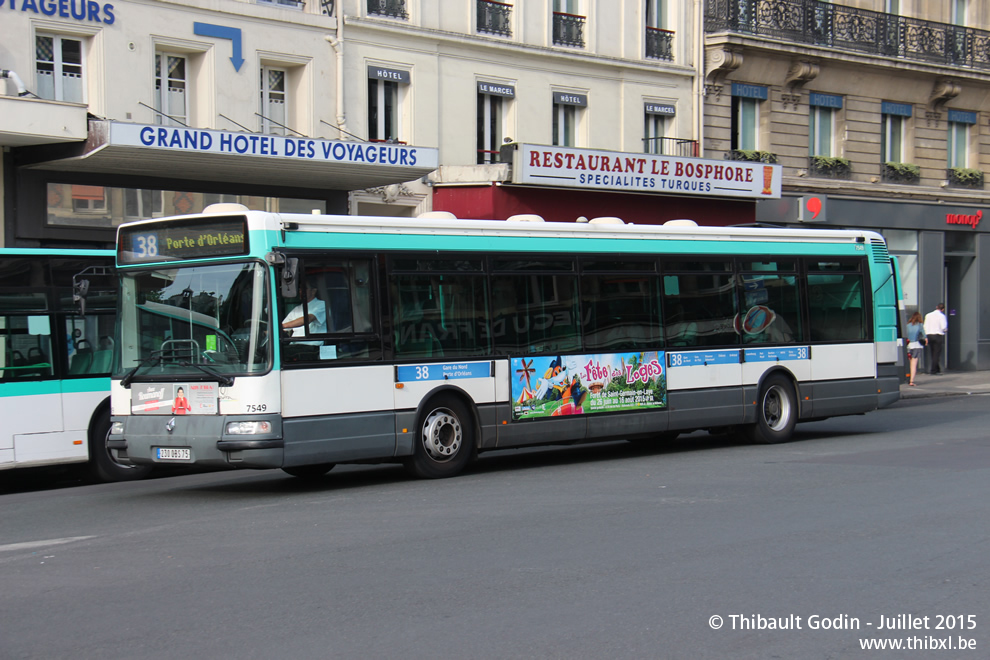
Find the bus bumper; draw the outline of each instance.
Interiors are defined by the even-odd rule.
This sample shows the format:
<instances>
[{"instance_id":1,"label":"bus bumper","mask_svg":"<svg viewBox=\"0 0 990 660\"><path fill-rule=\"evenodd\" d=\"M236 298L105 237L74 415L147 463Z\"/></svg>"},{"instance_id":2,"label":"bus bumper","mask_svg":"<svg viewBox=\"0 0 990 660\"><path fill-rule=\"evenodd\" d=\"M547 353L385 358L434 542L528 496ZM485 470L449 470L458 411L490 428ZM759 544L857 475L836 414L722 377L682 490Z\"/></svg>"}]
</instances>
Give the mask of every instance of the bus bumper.
<instances>
[{"instance_id":1,"label":"bus bumper","mask_svg":"<svg viewBox=\"0 0 990 660\"><path fill-rule=\"evenodd\" d=\"M280 415L131 415L113 417L108 445L118 460L139 465L183 464L201 466L205 468L236 467L241 468L278 468L283 465L284 445ZM232 428L243 427L235 422L268 422L270 430L264 433L231 433Z\"/></svg>"}]
</instances>

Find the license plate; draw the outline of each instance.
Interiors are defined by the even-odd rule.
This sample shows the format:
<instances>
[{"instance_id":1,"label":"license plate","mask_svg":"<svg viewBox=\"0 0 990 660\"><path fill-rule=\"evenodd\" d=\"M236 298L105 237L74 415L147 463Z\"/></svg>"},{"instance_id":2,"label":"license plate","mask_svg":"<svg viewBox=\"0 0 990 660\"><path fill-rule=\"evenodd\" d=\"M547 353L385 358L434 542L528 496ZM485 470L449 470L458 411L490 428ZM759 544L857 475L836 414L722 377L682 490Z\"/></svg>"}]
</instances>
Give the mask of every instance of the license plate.
<instances>
[{"instance_id":1,"label":"license plate","mask_svg":"<svg viewBox=\"0 0 990 660\"><path fill-rule=\"evenodd\" d=\"M187 448L157 448L157 458L160 460L191 460L191 449Z\"/></svg>"}]
</instances>

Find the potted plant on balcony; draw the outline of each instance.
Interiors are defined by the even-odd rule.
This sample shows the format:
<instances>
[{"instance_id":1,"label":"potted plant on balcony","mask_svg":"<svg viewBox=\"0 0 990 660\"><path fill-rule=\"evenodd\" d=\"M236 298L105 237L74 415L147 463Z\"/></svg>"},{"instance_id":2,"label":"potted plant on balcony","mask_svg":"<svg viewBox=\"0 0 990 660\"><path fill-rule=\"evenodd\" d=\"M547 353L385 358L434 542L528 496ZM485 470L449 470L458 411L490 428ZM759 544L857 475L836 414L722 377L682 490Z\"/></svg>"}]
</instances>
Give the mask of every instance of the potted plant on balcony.
<instances>
[{"instance_id":1,"label":"potted plant on balcony","mask_svg":"<svg viewBox=\"0 0 990 660\"><path fill-rule=\"evenodd\" d=\"M892 162L888 161L883 164L883 169L882 173L884 181L899 183L916 183L920 181L921 175L921 171L919 166L911 163Z\"/></svg>"},{"instance_id":2,"label":"potted plant on balcony","mask_svg":"<svg viewBox=\"0 0 990 660\"><path fill-rule=\"evenodd\" d=\"M970 188L983 188L984 184L984 174L982 170L970 168L955 167L947 169L947 177L950 184L954 186Z\"/></svg>"},{"instance_id":3,"label":"potted plant on balcony","mask_svg":"<svg viewBox=\"0 0 990 660\"><path fill-rule=\"evenodd\" d=\"M778 162L777 155L768 151L738 149L733 149L728 154L728 160L760 162L770 164L775 164Z\"/></svg>"},{"instance_id":4,"label":"potted plant on balcony","mask_svg":"<svg viewBox=\"0 0 990 660\"><path fill-rule=\"evenodd\" d=\"M819 176L823 176L835 178L847 178L851 171L851 164L849 160L845 158L816 155L811 157L810 167L811 173Z\"/></svg>"}]
</instances>

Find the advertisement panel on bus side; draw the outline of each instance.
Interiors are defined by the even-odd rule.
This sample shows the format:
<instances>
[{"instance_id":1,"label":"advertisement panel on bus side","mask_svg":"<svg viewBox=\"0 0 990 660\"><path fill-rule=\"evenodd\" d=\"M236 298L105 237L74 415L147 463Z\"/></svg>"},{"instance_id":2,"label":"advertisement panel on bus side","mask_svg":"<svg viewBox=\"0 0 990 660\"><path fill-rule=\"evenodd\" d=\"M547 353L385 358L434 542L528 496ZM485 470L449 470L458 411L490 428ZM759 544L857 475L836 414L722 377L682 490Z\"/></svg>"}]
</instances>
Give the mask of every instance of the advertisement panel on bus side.
<instances>
[{"instance_id":1,"label":"advertisement panel on bus side","mask_svg":"<svg viewBox=\"0 0 990 660\"><path fill-rule=\"evenodd\" d=\"M561 416L663 408L667 406L666 357L662 351L557 356L541 356L512 358L510 368L512 375L513 419L518 420Z\"/></svg>"}]
</instances>

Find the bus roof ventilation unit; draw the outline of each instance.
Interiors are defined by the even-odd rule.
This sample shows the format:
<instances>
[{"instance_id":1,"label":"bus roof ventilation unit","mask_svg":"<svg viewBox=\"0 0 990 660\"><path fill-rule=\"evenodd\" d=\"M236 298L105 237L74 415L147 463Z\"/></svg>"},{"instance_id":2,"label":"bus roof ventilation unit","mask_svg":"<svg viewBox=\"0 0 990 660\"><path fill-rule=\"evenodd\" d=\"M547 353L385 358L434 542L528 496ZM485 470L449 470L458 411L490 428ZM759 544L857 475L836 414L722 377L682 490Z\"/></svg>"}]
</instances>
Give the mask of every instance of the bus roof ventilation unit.
<instances>
[{"instance_id":1,"label":"bus roof ventilation unit","mask_svg":"<svg viewBox=\"0 0 990 660\"><path fill-rule=\"evenodd\" d=\"M589 224L599 225L616 224L625 224L621 218L615 217L597 217L589 220Z\"/></svg>"},{"instance_id":2,"label":"bus roof ventilation unit","mask_svg":"<svg viewBox=\"0 0 990 660\"><path fill-rule=\"evenodd\" d=\"M688 219L674 219L663 222L663 226L676 227L697 227L698 225L694 220Z\"/></svg>"},{"instance_id":3,"label":"bus roof ventilation unit","mask_svg":"<svg viewBox=\"0 0 990 660\"><path fill-rule=\"evenodd\" d=\"M419 219L427 219L450 220L456 220L458 216L448 211L430 211L421 213L416 217Z\"/></svg>"},{"instance_id":4,"label":"bus roof ventilation unit","mask_svg":"<svg viewBox=\"0 0 990 660\"><path fill-rule=\"evenodd\" d=\"M208 206L201 212L205 215L220 215L245 213L250 210L247 206L237 203L216 203Z\"/></svg>"},{"instance_id":5,"label":"bus roof ventilation unit","mask_svg":"<svg viewBox=\"0 0 990 660\"><path fill-rule=\"evenodd\" d=\"M518 215L513 215L508 218L507 217L507 221L520 222L545 222L542 216L535 214L516 214Z\"/></svg>"}]
</instances>

